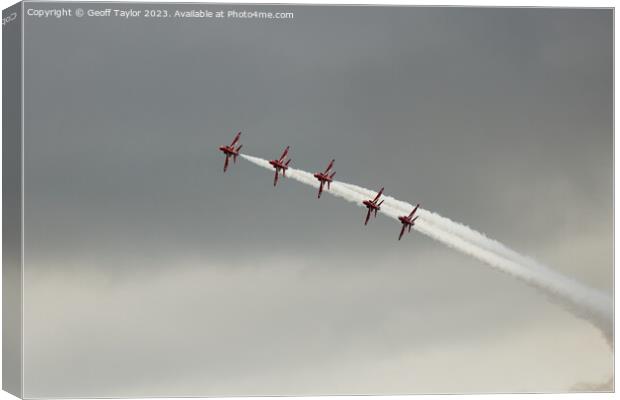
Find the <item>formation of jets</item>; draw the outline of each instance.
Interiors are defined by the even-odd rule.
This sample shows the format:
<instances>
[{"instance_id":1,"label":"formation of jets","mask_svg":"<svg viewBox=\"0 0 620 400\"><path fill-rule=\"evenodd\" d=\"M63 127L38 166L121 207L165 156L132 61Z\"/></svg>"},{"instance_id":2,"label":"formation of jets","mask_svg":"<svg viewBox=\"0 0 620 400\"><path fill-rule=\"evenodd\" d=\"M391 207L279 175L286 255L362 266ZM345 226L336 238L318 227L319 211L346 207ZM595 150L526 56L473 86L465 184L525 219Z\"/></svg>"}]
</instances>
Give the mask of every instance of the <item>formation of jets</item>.
<instances>
[{"instance_id":1,"label":"formation of jets","mask_svg":"<svg viewBox=\"0 0 620 400\"><path fill-rule=\"evenodd\" d=\"M268 161L275 171L273 185L276 186L280 172L284 178L292 158L287 156L291 147L287 146L279 158ZM332 170L335 160L332 159L325 170L321 172L317 172L313 175L320 183L319 189L317 197L320 198L326 183L327 185L327 190L330 190L330 185L333 181L336 172ZM236 148L236 146L240 139L241 131L234 138L231 144L227 146L220 146L219 149L225 156L224 173L227 169L229 164L229 158L232 157L235 164L242 146L240 143ZM377 216L378 211L380 210L384 200L379 201L385 188L381 188L373 199L364 200L362 204L368 209L365 220L364 225L368 224L371 215ZM409 215L398 216L402 226L398 239L400 241L406 230L409 233L418 216L413 217L419 207L418 203L413 209Z\"/></svg>"}]
</instances>

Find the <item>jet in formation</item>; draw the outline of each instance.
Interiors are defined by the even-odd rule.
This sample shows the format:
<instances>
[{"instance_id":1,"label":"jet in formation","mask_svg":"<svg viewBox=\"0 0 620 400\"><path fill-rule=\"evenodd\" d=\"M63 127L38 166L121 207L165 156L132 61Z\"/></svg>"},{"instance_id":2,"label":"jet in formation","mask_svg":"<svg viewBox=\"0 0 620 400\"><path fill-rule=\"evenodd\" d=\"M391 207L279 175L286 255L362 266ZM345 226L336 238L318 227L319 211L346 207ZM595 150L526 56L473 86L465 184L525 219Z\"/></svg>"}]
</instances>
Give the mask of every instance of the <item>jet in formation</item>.
<instances>
[{"instance_id":1,"label":"jet in formation","mask_svg":"<svg viewBox=\"0 0 620 400\"><path fill-rule=\"evenodd\" d=\"M227 146L226 145L218 147L225 155L225 160L224 167L223 171L226 172L229 164L229 158L233 156L233 162L236 163L237 158L242 147L241 143L236 149L235 146L239 141L241 133L242 132L238 132L234 138L231 144Z\"/></svg>"},{"instance_id":2,"label":"jet in formation","mask_svg":"<svg viewBox=\"0 0 620 400\"><path fill-rule=\"evenodd\" d=\"M363 204L368 210L364 224L367 225L368 222L371 215L374 211L374 217L376 217L377 213L380 209L380 207L384 201L378 202L378 201L384 190L384 188L381 188L374 199L370 200L365 200L362 202Z\"/></svg>"},{"instance_id":3,"label":"jet in formation","mask_svg":"<svg viewBox=\"0 0 620 400\"><path fill-rule=\"evenodd\" d=\"M277 184L280 171L282 172L282 176L285 177L285 174L291 161L290 157L287 161L287 157L290 147L291 146L287 146L282 154L278 159L270 160L268 164L271 164L275 170L274 180L273 182L274 188Z\"/></svg>"},{"instance_id":4,"label":"jet in formation","mask_svg":"<svg viewBox=\"0 0 620 400\"><path fill-rule=\"evenodd\" d=\"M333 166L335 160L333 158L326 169L322 172L318 172L314 174L314 177L319 180L320 184L318 194L318 198L320 198L324 187L325 183L327 183L327 189L330 190L330 185L336 173L335 171L330 174L330 171Z\"/></svg>"},{"instance_id":5,"label":"jet in formation","mask_svg":"<svg viewBox=\"0 0 620 400\"><path fill-rule=\"evenodd\" d=\"M415 220L419 217L417 216L413 217L419 207L419 204L417 204L409 215L407 215L399 216L398 218L402 224L402 227L398 240L402 240L401 239L405 231L406 228L408 232L411 232L411 227L415 225Z\"/></svg>"}]
</instances>

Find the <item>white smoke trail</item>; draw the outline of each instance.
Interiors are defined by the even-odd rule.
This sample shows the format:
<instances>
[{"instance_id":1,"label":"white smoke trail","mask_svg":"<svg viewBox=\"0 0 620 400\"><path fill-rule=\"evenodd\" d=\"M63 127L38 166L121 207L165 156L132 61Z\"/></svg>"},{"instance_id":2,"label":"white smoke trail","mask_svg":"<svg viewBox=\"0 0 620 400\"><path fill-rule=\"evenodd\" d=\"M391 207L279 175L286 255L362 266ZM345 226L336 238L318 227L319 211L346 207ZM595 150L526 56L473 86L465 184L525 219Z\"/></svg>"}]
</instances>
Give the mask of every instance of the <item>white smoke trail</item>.
<instances>
[{"instance_id":1,"label":"white smoke trail","mask_svg":"<svg viewBox=\"0 0 620 400\"><path fill-rule=\"evenodd\" d=\"M520 279L542 291L580 317L588 320L601 329L611 345L612 330L613 330L612 313L612 302L610 297L556 272L543 265L464 225L457 223L430 211L418 209L419 218L413 228L419 232L456 250L473 257L489 265ZM334 181L326 192L362 207L362 201L374 197L376 192L351 184ZM398 216L410 213L414 206L389 196L384 196L385 201L381 207L381 213L398 221ZM319 188L319 183L313 175L307 172L289 167L285 176L315 188ZM241 156L247 160L266 169L274 170L266 160L246 155Z\"/></svg>"},{"instance_id":2,"label":"white smoke trail","mask_svg":"<svg viewBox=\"0 0 620 400\"><path fill-rule=\"evenodd\" d=\"M540 264L531 258L524 256L509 248L497 241L489 238L485 235L472 229L465 225L451 220L440 215L420 207L416 213L420 218L441 228L463 238L468 241L478 244L479 246L524 264L530 265L539 268ZM413 205L396 199L386 195L384 197L385 203L398 209L407 214L413 209ZM342 183L350 189L364 195L366 197L370 197L374 196L376 192L351 184Z\"/></svg>"},{"instance_id":3,"label":"white smoke trail","mask_svg":"<svg viewBox=\"0 0 620 400\"><path fill-rule=\"evenodd\" d=\"M570 278L556 272L542 264L511 249L504 245L469 227L422 208L418 208L417 214L421 217L417 220L430 223L444 233L449 233L456 236L448 240L442 240L436 237L437 230L428 230L423 224L417 223L418 230L452 247L455 240L461 239L479 248L477 250L483 249L514 264L508 268L512 274L524 279L534 286L542 285L540 289L553 290L553 300L562 299L565 305L571 308L573 312L583 318L591 320L603 331L611 345L612 325L611 316L613 312L611 298L596 290L589 288ZM401 211L401 215L411 212L413 205L386 195L384 204L397 209ZM375 196L376 192L352 184L342 183L348 188L369 198ZM468 253L472 256L488 264L492 256L487 255L486 259L481 258L478 254ZM536 272L535 279L525 279L533 268ZM513 273L518 269L528 266L518 274ZM499 266L500 260L496 259L494 266ZM583 310L590 310L590 315ZM456 250L464 251L462 247ZM567 300L571 304L566 304Z\"/></svg>"}]
</instances>

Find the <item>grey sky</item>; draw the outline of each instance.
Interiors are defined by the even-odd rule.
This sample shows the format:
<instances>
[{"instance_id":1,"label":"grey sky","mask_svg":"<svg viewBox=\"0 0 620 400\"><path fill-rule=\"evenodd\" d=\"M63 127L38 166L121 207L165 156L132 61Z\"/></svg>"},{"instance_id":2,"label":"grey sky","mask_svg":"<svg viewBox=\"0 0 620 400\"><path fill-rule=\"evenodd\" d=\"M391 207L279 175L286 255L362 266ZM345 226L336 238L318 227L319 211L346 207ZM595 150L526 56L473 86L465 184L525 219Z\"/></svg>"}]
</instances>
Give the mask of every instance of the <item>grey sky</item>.
<instances>
[{"instance_id":1,"label":"grey sky","mask_svg":"<svg viewBox=\"0 0 620 400\"><path fill-rule=\"evenodd\" d=\"M371 188L385 187L390 194L465 223L594 287L612 291L612 12L608 10L358 7L238 6L242 8L295 12L294 21L159 21L98 18L25 19L25 213L26 283L25 394L34 396L177 395L562 391L581 383L604 383L611 376L612 354L599 333L526 286L417 234L397 242L399 226L382 217L363 228L363 211L329 196L318 200L311 189L287 180L273 189L270 174L242 160L223 175L223 156L216 150L240 130L247 154L269 158L290 144L293 166L314 172L335 157L337 178Z\"/></svg>"}]
</instances>

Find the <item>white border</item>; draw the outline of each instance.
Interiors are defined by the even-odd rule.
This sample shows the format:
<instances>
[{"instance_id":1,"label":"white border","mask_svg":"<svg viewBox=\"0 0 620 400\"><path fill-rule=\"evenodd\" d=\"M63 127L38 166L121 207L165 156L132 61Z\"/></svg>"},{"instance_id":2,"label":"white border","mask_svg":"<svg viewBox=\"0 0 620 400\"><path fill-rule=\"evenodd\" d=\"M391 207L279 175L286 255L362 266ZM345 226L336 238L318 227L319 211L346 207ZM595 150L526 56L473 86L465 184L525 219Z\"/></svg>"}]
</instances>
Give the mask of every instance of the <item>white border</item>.
<instances>
[{"instance_id":1,"label":"white border","mask_svg":"<svg viewBox=\"0 0 620 400\"><path fill-rule=\"evenodd\" d=\"M577 7L600 8L615 8L616 1L590 0L586 1L572 0L544 0L540 1L528 0L521 1L509 0L481 0L462 2L446 0L427 0L423 2L412 0L376 0L371 3L362 1L348 0L340 0L336 2L328 0L315 0L311 2L300 2L296 3L286 2L272 4L293 4L331 5L337 4L352 5L370 5L387 6L391 5L436 6L502 7L550 7L573 8ZM541 397L550 400L569 398L576 399L602 399L615 398L616 394L596 393L588 394L576 393L574 394L507 394L485 395L431 395L409 396L363 396L378 400L443 400L459 398L492 400L497 399L511 400L520 399L531 399ZM614 288L618 279L615 273L615 250L619 243L616 233L617 217L615 210L619 203L616 193L619 167L615 155L620 147L615 138L615 132L617 131L616 106L615 100L618 87L615 76L618 71L616 45L618 37L614 23ZM22 117L22 161L22 200L21 220L22 226L22 264L24 261L24 160L24 143L23 139L24 117L24 81L23 77L24 53L24 37L22 33ZM321 397L309 396L302 399L315 400L360 400L360 396L327 396ZM248 3L265 4L269 1L251 0L238 1L224 0L217 3ZM24 327L23 313L24 299L24 269L22 265L22 331ZM150 1L131 1L131 3L182 3L162 0L152 0ZM6 400L16 398L6 392L0 391L0 400ZM0 0L3 10L16 2L12 0ZM238 397L242 400L263 399L259 397ZM24 387L24 366L22 362L22 394ZM278 400L300 399L295 397L277 397ZM618 329L617 320L614 320L614 343L615 333ZM0 153L0 184L2 169ZM23 8L22 10L22 30L24 27ZM24 343L22 339L22 357L24 353ZM67 1L67 3L73 2L77 3L80 1ZM3 218L0 214L0 225ZM2 105L0 95L0 111ZM2 368L0 363L0 378ZM199 2L184 3L193 4ZM0 230L0 242L2 234ZM614 370L616 360L614 358Z\"/></svg>"}]
</instances>

